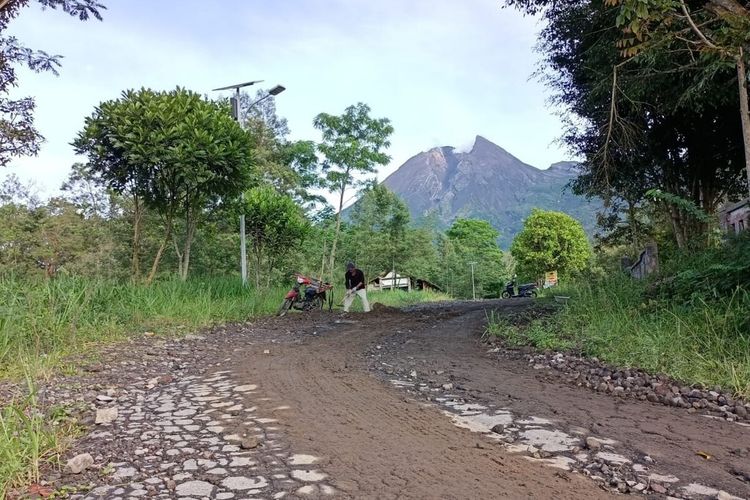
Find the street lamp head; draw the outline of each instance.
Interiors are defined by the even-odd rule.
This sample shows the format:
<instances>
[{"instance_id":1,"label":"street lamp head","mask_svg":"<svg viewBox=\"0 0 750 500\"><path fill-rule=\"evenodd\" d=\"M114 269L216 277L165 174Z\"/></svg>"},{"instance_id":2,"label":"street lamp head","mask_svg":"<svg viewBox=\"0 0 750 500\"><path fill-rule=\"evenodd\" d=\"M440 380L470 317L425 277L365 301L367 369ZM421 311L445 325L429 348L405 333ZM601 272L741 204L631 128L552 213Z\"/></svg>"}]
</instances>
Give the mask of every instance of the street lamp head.
<instances>
[{"instance_id":1,"label":"street lamp head","mask_svg":"<svg viewBox=\"0 0 750 500\"><path fill-rule=\"evenodd\" d=\"M242 83L214 89L211 90L216 91L235 89L239 89L245 87L254 85L258 83L260 83L264 80L259 80L257 81L253 81Z\"/></svg>"},{"instance_id":2,"label":"street lamp head","mask_svg":"<svg viewBox=\"0 0 750 500\"><path fill-rule=\"evenodd\" d=\"M275 96L281 93L287 89L284 86L280 85L276 85L276 86L272 88L268 91L268 95Z\"/></svg>"}]
</instances>

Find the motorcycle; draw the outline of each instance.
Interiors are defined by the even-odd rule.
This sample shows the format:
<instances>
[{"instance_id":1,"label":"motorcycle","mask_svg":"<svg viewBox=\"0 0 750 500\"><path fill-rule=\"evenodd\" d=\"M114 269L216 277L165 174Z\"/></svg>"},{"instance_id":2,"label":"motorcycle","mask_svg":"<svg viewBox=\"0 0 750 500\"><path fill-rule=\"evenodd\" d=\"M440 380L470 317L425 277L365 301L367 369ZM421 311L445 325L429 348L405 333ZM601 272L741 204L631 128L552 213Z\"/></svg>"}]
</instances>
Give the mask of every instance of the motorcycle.
<instances>
[{"instance_id":1,"label":"motorcycle","mask_svg":"<svg viewBox=\"0 0 750 500\"><path fill-rule=\"evenodd\" d=\"M512 298L537 297L537 288L538 288L536 283L530 283L518 285L518 293L515 292L516 283L515 278L512 281L506 284L506 289L502 292L501 296L503 299Z\"/></svg>"},{"instance_id":2,"label":"motorcycle","mask_svg":"<svg viewBox=\"0 0 750 500\"><path fill-rule=\"evenodd\" d=\"M294 309L302 311L308 311L317 309L322 310L327 300L330 312L333 302L332 291L333 287L331 284L310 278L301 274L294 274L296 282L292 289L287 293L277 315L284 316L289 310Z\"/></svg>"}]
</instances>

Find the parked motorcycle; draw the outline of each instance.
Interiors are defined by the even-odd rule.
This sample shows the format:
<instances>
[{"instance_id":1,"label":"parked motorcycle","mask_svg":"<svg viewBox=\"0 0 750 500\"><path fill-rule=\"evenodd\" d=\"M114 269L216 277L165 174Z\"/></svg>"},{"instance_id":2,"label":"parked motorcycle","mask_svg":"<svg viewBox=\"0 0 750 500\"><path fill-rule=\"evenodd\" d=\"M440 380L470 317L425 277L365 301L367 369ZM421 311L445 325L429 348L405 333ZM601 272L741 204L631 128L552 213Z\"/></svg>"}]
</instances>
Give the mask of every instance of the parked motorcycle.
<instances>
[{"instance_id":1,"label":"parked motorcycle","mask_svg":"<svg viewBox=\"0 0 750 500\"><path fill-rule=\"evenodd\" d=\"M278 316L284 316L291 308L303 311L308 311L316 309L322 310L327 301L330 312L333 302L332 291L333 287L331 284L310 278L301 274L294 274L296 282L292 289L287 293L281 306L278 312Z\"/></svg>"},{"instance_id":2,"label":"parked motorcycle","mask_svg":"<svg viewBox=\"0 0 750 500\"><path fill-rule=\"evenodd\" d=\"M510 298L537 297L537 288L538 288L536 283L530 283L518 285L518 292L515 291L516 285L515 276L513 280L506 284L506 289L502 292L501 297L505 299Z\"/></svg>"}]
</instances>

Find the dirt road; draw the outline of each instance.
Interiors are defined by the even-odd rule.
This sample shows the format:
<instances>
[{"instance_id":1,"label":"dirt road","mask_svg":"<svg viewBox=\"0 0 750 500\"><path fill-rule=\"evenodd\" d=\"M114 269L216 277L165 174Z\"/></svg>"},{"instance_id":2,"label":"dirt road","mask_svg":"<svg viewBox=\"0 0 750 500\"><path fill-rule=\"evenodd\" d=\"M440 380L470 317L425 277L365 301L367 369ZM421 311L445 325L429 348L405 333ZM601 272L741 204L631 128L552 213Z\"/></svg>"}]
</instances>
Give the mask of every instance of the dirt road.
<instances>
[{"instance_id":1,"label":"dirt road","mask_svg":"<svg viewBox=\"0 0 750 500\"><path fill-rule=\"evenodd\" d=\"M478 340L490 309L513 317L530 304L510 301L422 306L406 312L380 311L367 315L303 314L231 327L181 342L143 340L128 347L129 357L146 351L156 358L134 374L131 365L105 365L79 381L96 408L120 408L115 421L98 425L70 454L90 452L95 463L81 474L48 474L53 486L84 484L71 497L244 498L324 497L331 498L606 498L620 493L681 498L750 498L750 427L652 403L623 399L558 382L523 359L504 358ZM92 378L101 381L92 392Z\"/></svg>"}]
</instances>

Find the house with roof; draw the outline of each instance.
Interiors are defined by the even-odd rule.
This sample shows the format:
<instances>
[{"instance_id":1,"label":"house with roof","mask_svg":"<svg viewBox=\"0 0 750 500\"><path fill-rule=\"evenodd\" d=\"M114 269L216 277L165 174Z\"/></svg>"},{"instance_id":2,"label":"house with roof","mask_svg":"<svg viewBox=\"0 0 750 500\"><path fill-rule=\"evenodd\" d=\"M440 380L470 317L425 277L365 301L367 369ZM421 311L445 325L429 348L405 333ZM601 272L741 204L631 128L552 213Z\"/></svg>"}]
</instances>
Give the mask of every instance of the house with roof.
<instances>
[{"instance_id":1,"label":"house with roof","mask_svg":"<svg viewBox=\"0 0 750 500\"><path fill-rule=\"evenodd\" d=\"M744 200L726 205L720 212L720 222L722 229L733 234L737 234L750 228L750 198L745 198Z\"/></svg>"}]
</instances>

